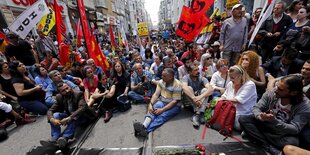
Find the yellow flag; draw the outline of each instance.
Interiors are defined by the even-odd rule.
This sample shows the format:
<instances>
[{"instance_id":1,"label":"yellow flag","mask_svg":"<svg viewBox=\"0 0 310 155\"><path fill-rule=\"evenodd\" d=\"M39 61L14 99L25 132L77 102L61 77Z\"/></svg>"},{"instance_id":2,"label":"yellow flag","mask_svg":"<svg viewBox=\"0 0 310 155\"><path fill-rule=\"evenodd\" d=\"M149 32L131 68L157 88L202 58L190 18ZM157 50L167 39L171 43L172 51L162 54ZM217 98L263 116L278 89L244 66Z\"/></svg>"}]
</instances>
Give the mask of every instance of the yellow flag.
<instances>
[{"instance_id":1,"label":"yellow flag","mask_svg":"<svg viewBox=\"0 0 310 155\"><path fill-rule=\"evenodd\" d=\"M44 35L48 35L48 34L53 27L54 27L55 23L55 13L49 6L49 13L47 15L43 16L43 17L39 23L37 25L37 29L38 29L42 30Z\"/></svg>"},{"instance_id":2,"label":"yellow flag","mask_svg":"<svg viewBox=\"0 0 310 155\"><path fill-rule=\"evenodd\" d=\"M120 32L118 32L118 34L119 46L120 50L123 50L123 45L122 38Z\"/></svg>"}]
</instances>

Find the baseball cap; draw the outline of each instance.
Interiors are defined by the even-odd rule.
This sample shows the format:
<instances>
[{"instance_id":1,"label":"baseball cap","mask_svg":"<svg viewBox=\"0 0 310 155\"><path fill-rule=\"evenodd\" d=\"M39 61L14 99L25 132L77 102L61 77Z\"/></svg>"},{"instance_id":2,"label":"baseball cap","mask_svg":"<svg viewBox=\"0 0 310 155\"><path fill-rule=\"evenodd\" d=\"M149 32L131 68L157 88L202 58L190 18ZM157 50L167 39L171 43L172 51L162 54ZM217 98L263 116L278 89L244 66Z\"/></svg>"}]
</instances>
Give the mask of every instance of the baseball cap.
<instances>
[{"instance_id":1,"label":"baseball cap","mask_svg":"<svg viewBox=\"0 0 310 155\"><path fill-rule=\"evenodd\" d=\"M215 41L211 46L213 47L216 46L220 46L220 42L219 41Z\"/></svg>"},{"instance_id":2,"label":"baseball cap","mask_svg":"<svg viewBox=\"0 0 310 155\"><path fill-rule=\"evenodd\" d=\"M236 4L232 7L232 11L234 11L234 9L241 7L243 7L243 5L241 4Z\"/></svg>"}]
</instances>

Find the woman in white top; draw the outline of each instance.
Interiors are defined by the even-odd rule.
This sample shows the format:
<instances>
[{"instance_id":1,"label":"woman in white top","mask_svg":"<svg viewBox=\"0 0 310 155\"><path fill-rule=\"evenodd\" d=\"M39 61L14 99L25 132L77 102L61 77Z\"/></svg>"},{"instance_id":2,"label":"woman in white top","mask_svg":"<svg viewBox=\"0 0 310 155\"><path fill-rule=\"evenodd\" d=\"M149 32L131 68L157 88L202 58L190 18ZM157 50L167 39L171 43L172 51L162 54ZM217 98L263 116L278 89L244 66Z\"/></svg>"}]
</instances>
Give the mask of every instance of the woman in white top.
<instances>
[{"instance_id":1,"label":"woman in white top","mask_svg":"<svg viewBox=\"0 0 310 155\"><path fill-rule=\"evenodd\" d=\"M247 73L241 66L236 65L229 68L228 74L230 78L230 81L227 86L226 90L223 95L222 94L221 100L229 100L235 103L236 107L236 114L234 126L234 129L239 130L241 130L240 124L238 120L241 115L248 115L252 114L252 110L254 105L256 104L257 96L255 84L252 80L251 82L249 75Z\"/></svg>"},{"instance_id":2,"label":"woman in white top","mask_svg":"<svg viewBox=\"0 0 310 155\"><path fill-rule=\"evenodd\" d=\"M210 84L213 86L214 90L213 94L211 95L211 99L213 99L215 97L219 97L225 92L226 88L226 87L230 81L230 79L227 72L228 72L228 61L225 59L219 59L216 64L216 67L218 71L213 74L211 79Z\"/></svg>"},{"instance_id":3,"label":"woman in white top","mask_svg":"<svg viewBox=\"0 0 310 155\"><path fill-rule=\"evenodd\" d=\"M214 64L212 56L208 53L206 53L201 56L201 59L199 67L199 71L201 76L205 77L209 80L210 80L212 76L216 71L215 64Z\"/></svg>"},{"instance_id":4,"label":"woman in white top","mask_svg":"<svg viewBox=\"0 0 310 155\"><path fill-rule=\"evenodd\" d=\"M155 55L152 57L154 57L154 61L151 66L150 69L151 74L153 75L157 75L158 69L158 68L161 64L161 62L160 57L159 57Z\"/></svg>"}]
</instances>

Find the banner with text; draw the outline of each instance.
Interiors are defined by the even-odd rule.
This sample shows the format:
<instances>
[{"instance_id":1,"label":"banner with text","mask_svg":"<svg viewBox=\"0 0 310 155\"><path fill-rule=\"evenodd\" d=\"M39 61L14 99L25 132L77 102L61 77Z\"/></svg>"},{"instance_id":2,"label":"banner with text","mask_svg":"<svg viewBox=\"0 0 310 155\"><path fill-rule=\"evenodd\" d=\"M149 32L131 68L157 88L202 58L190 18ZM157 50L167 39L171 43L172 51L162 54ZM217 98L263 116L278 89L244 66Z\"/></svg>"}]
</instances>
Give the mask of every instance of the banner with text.
<instances>
[{"instance_id":1,"label":"banner with text","mask_svg":"<svg viewBox=\"0 0 310 155\"><path fill-rule=\"evenodd\" d=\"M21 37L19 38L25 39L25 38L32 29L35 28L37 23L41 20L43 16L49 13L49 10L44 0L39 0L26 10L19 16L17 18L9 27L10 31L14 32L15 33Z\"/></svg>"},{"instance_id":2,"label":"banner with text","mask_svg":"<svg viewBox=\"0 0 310 155\"><path fill-rule=\"evenodd\" d=\"M148 26L146 22L140 22L142 23L138 23L138 34L140 37L143 36L148 36Z\"/></svg>"},{"instance_id":3,"label":"banner with text","mask_svg":"<svg viewBox=\"0 0 310 155\"><path fill-rule=\"evenodd\" d=\"M37 29L41 29L44 35L48 35L48 34L53 27L54 27L55 23L55 14L53 10L51 10L53 9L49 7L49 13L43 17L39 23L37 25Z\"/></svg>"}]
</instances>

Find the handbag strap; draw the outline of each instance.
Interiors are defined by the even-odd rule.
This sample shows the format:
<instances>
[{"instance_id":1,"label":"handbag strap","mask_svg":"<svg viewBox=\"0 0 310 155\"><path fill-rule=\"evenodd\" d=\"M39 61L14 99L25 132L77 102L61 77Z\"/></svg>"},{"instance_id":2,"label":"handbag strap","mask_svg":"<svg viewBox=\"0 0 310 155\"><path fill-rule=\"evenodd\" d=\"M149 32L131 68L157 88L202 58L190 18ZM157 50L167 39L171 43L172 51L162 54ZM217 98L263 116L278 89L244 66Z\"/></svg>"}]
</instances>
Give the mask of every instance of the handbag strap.
<instances>
[{"instance_id":1,"label":"handbag strap","mask_svg":"<svg viewBox=\"0 0 310 155\"><path fill-rule=\"evenodd\" d=\"M225 81L223 87L224 89L226 86L227 79L228 77L228 73L226 73Z\"/></svg>"}]
</instances>

